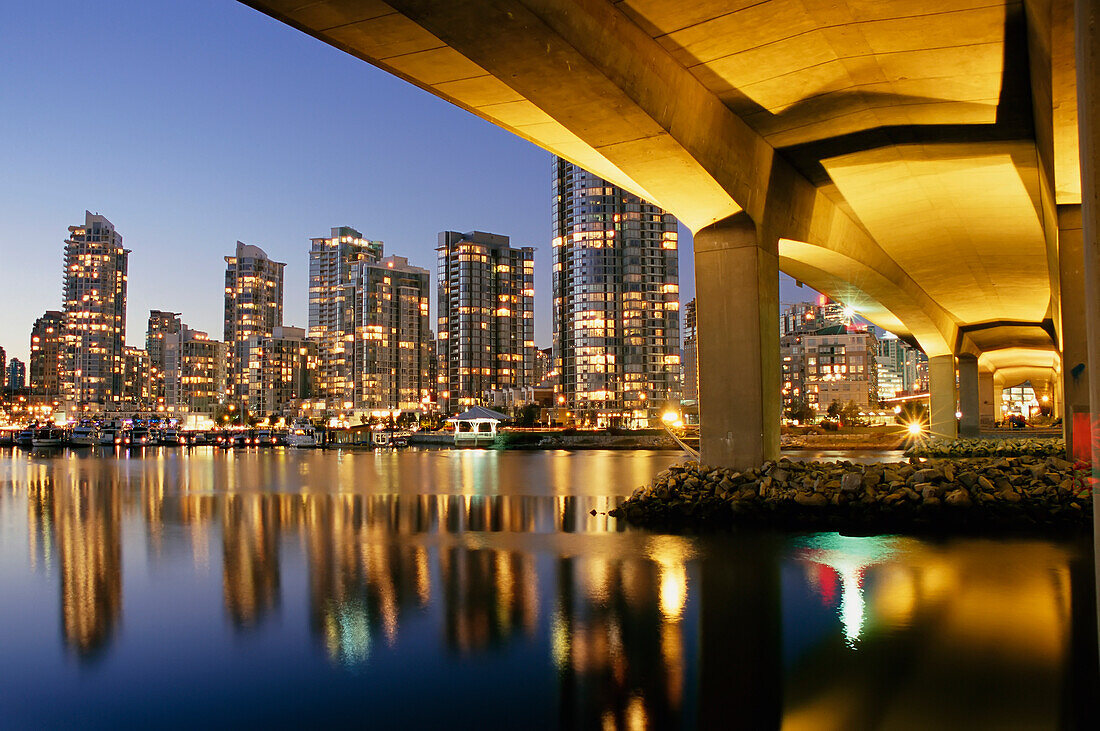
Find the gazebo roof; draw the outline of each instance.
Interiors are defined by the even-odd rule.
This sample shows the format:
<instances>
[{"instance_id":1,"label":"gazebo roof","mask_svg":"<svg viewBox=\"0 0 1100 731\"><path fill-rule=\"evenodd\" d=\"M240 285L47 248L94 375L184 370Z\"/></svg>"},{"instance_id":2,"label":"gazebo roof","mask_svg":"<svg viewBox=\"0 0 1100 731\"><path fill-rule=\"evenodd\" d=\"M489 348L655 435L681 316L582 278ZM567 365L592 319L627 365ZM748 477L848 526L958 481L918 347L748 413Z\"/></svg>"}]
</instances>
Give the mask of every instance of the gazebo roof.
<instances>
[{"instance_id":1,"label":"gazebo roof","mask_svg":"<svg viewBox=\"0 0 1100 731\"><path fill-rule=\"evenodd\" d=\"M496 421L503 421L511 418L506 415L481 406L473 406L469 410L450 419L447 421L483 421L487 420Z\"/></svg>"}]
</instances>

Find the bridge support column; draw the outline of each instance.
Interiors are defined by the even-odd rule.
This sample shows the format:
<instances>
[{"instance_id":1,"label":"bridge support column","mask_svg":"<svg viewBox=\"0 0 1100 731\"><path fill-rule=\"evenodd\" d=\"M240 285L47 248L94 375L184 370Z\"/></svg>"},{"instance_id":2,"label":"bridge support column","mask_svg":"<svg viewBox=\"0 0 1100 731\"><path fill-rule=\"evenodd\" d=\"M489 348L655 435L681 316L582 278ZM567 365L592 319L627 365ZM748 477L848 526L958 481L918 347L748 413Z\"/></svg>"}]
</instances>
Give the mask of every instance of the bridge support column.
<instances>
[{"instance_id":1,"label":"bridge support column","mask_svg":"<svg viewBox=\"0 0 1100 731\"><path fill-rule=\"evenodd\" d=\"M995 393L993 373L988 371L978 371L979 418L979 430L986 430L992 429L995 418Z\"/></svg>"},{"instance_id":2,"label":"bridge support column","mask_svg":"<svg viewBox=\"0 0 1100 731\"><path fill-rule=\"evenodd\" d=\"M763 240L753 220L742 212L697 231L694 237L697 307L700 427L700 461L706 464L746 469L779 456L780 389L778 259L777 240Z\"/></svg>"},{"instance_id":3,"label":"bridge support column","mask_svg":"<svg viewBox=\"0 0 1100 731\"><path fill-rule=\"evenodd\" d=\"M1081 178L1083 247L1084 303L1088 364L1100 364L1100 245L1100 191L1097 187L1096 157L1100 154L1100 4L1090 0L1075 0L1075 56L1077 88L1078 125ZM1092 410L1100 407L1100 367L1086 369L1089 386L1090 420L1095 430L1097 421ZM1091 438L1093 491L1094 505L1100 494L1097 487L1100 478L1100 439ZM1094 510L1094 555L1100 555L1100 511ZM1100 596L1100 561L1095 561L1096 590Z\"/></svg>"},{"instance_id":4,"label":"bridge support column","mask_svg":"<svg viewBox=\"0 0 1100 731\"><path fill-rule=\"evenodd\" d=\"M952 439L957 436L956 404L957 400L955 358L953 354L929 357L930 432L934 436Z\"/></svg>"},{"instance_id":5,"label":"bridge support column","mask_svg":"<svg viewBox=\"0 0 1100 731\"><path fill-rule=\"evenodd\" d=\"M958 358L958 367L959 411L961 415L959 422L959 430L960 436L974 438L979 435L980 413L979 381L978 362L977 357L969 354L960 354Z\"/></svg>"},{"instance_id":6,"label":"bridge support column","mask_svg":"<svg viewBox=\"0 0 1100 731\"><path fill-rule=\"evenodd\" d=\"M999 423L1003 418L1003 386L994 385L993 406L994 404L994 420Z\"/></svg>"},{"instance_id":7,"label":"bridge support column","mask_svg":"<svg viewBox=\"0 0 1100 731\"><path fill-rule=\"evenodd\" d=\"M1090 410L1088 354L1085 307L1084 234L1082 227L1082 212L1080 204L1058 206L1061 331L1062 364L1060 382L1063 419L1063 430L1068 452L1072 455L1074 441L1073 430L1075 414L1088 414Z\"/></svg>"}]
</instances>

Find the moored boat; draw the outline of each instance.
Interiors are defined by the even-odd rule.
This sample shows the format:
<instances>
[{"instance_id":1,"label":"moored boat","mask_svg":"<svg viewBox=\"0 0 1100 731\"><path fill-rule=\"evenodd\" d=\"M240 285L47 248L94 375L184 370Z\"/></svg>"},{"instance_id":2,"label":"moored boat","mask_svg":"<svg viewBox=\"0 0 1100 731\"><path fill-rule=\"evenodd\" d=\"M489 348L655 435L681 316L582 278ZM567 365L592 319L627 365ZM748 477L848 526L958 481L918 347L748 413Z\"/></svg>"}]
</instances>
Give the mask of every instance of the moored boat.
<instances>
[{"instance_id":1,"label":"moored boat","mask_svg":"<svg viewBox=\"0 0 1100 731\"><path fill-rule=\"evenodd\" d=\"M83 421L72 429L69 441L70 445L74 447L94 446L100 444L100 429L94 422L88 421Z\"/></svg>"},{"instance_id":2,"label":"moored boat","mask_svg":"<svg viewBox=\"0 0 1100 731\"><path fill-rule=\"evenodd\" d=\"M138 426L131 429L129 433L128 438L124 438L124 443L131 448L141 448L155 445L155 438L147 427Z\"/></svg>"},{"instance_id":3,"label":"moored boat","mask_svg":"<svg viewBox=\"0 0 1100 731\"><path fill-rule=\"evenodd\" d=\"M33 439L35 432L35 427L27 427L16 435L15 440L15 444L20 447L29 448L33 446Z\"/></svg>"},{"instance_id":4,"label":"moored boat","mask_svg":"<svg viewBox=\"0 0 1100 731\"><path fill-rule=\"evenodd\" d=\"M56 426L45 426L35 429L32 440L32 445L35 449L50 447L60 447L64 446L67 440L67 435L64 429Z\"/></svg>"},{"instance_id":5,"label":"moored boat","mask_svg":"<svg viewBox=\"0 0 1100 731\"><path fill-rule=\"evenodd\" d=\"M286 437L286 444L290 447L305 448L316 447L318 443L316 435L316 431L312 424L306 419L297 420L292 424Z\"/></svg>"}]
</instances>

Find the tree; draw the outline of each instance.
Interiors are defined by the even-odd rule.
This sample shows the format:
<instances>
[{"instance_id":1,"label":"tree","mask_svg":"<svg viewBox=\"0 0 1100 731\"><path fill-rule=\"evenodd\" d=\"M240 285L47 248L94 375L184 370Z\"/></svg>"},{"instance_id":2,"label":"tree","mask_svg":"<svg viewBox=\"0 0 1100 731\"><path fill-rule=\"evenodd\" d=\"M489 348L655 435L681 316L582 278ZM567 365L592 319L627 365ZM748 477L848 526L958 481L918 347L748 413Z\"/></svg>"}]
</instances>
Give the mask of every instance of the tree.
<instances>
[{"instance_id":1,"label":"tree","mask_svg":"<svg viewBox=\"0 0 1100 731\"><path fill-rule=\"evenodd\" d=\"M831 418L835 419L839 418L843 408L839 400L834 399L827 408L827 415Z\"/></svg>"},{"instance_id":2,"label":"tree","mask_svg":"<svg viewBox=\"0 0 1100 731\"><path fill-rule=\"evenodd\" d=\"M866 425L866 418L860 414L860 407L854 401L850 401L840 410L840 418L844 425L853 426L861 426Z\"/></svg>"},{"instance_id":3,"label":"tree","mask_svg":"<svg viewBox=\"0 0 1100 731\"><path fill-rule=\"evenodd\" d=\"M540 408L538 404L534 403L529 403L518 409L515 416L515 422L517 426L527 428L536 426L540 415Z\"/></svg>"},{"instance_id":4,"label":"tree","mask_svg":"<svg viewBox=\"0 0 1100 731\"><path fill-rule=\"evenodd\" d=\"M813 420L816 415L814 410L803 400L799 399L793 401L785 413L787 418L803 424Z\"/></svg>"}]
</instances>

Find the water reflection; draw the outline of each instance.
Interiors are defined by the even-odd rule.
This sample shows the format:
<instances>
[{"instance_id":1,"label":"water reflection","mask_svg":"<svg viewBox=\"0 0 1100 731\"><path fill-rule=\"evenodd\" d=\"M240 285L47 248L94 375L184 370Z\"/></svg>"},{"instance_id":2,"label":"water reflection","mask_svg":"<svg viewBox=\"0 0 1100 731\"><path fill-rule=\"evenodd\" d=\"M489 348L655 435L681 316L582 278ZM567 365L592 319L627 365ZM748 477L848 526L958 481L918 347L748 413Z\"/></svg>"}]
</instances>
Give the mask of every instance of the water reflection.
<instances>
[{"instance_id":1,"label":"water reflection","mask_svg":"<svg viewBox=\"0 0 1100 731\"><path fill-rule=\"evenodd\" d=\"M745 728L843 728L876 726L1027 725L1057 728L1080 703L1074 675L1089 647L1089 555L1074 544L1045 541L927 541L902 537L662 536L629 529L605 514L617 501L612 484L632 489L676 458L670 454L509 455L505 453L222 454L194 452L107 459L62 455L47 460L0 452L0 579L13 596L33 596L34 576L57 586L60 633L38 635L25 617L52 610L40 604L0 600L0 647L8 647L3 666L22 670L0 696L17 718L41 720L33 698L69 671L42 659L45 647L58 642L108 680L124 672L130 679L126 693L157 695L157 686L174 686L163 657L197 652L211 709L243 682L234 669L249 653L259 653L249 681L264 684L286 721L322 722L368 702L376 717L409 726L445 723L451 716L488 722L498 712L477 699L479 683L510 695L528 726L623 728L729 726L732 712ZM447 709L415 708L352 680L368 673L376 683L400 673L418 695L450 694ZM154 626L193 626L192 634L153 634L148 628L150 611L163 613ZM176 708L178 723L207 721L201 705ZM241 640L262 639L268 656L254 644L215 639L222 625ZM179 583L178 604L168 605L162 573ZM211 588L220 595L221 617L209 612ZM34 641L20 654L19 633ZM328 706L309 699L322 688ZM96 675L72 677L76 689Z\"/></svg>"}]
</instances>

